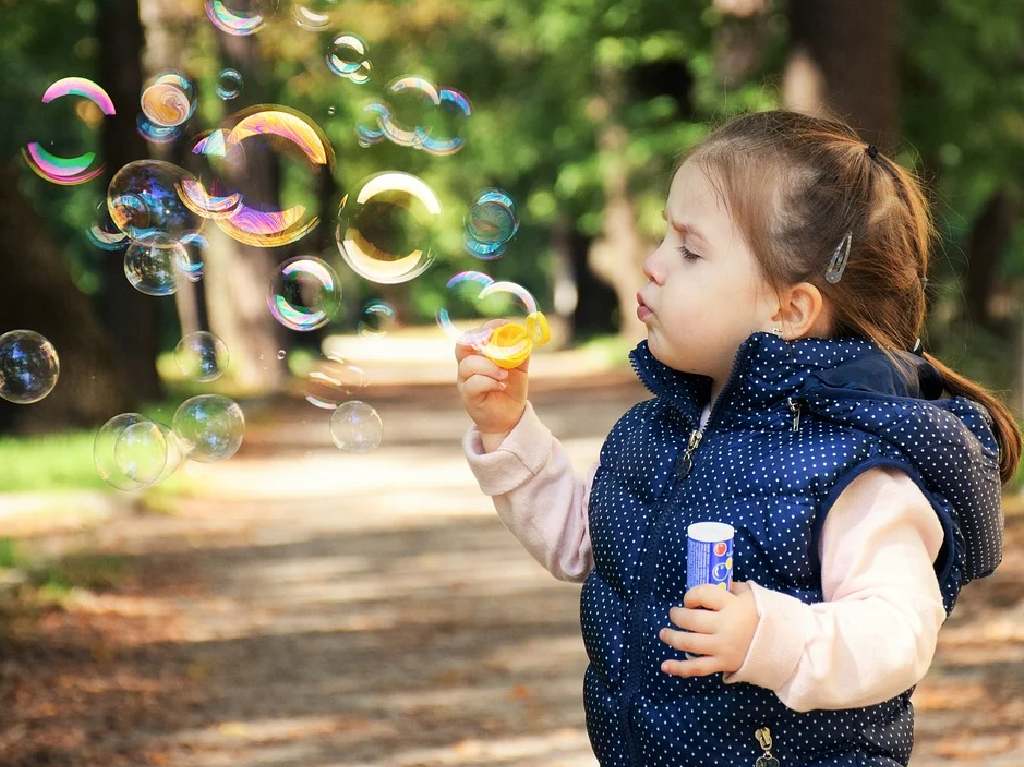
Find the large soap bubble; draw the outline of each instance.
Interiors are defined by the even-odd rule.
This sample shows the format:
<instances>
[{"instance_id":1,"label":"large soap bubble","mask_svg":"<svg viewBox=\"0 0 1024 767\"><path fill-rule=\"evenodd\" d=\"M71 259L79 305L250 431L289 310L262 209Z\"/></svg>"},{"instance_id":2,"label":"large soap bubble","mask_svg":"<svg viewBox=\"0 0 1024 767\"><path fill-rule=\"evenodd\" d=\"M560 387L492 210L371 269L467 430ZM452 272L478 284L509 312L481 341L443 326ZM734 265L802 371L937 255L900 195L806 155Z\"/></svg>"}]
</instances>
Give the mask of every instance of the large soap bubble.
<instances>
[{"instance_id":1,"label":"large soap bubble","mask_svg":"<svg viewBox=\"0 0 1024 767\"><path fill-rule=\"evenodd\" d=\"M307 402L322 409L333 410L346 401L350 399L368 384L367 378L363 369L334 354L327 354L326 359L316 362L306 376L304 383L304 396Z\"/></svg>"},{"instance_id":2,"label":"large soap bubble","mask_svg":"<svg viewBox=\"0 0 1024 767\"><path fill-rule=\"evenodd\" d=\"M178 240L188 232L200 231L205 222L183 203L177 190L183 182L194 181L193 176L174 164L157 160L141 160L126 164L113 177L108 188L107 203L112 222L133 240L146 244Z\"/></svg>"},{"instance_id":3,"label":"large soap bubble","mask_svg":"<svg viewBox=\"0 0 1024 767\"><path fill-rule=\"evenodd\" d=\"M208 382L218 379L229 364L229 351L225 343L216 335L207 331L195 331L184 336L175 347L175 360L184 377L197 382Z\"/></svg>"},{"instance_id":4,"label":"large soap bubble","mask_svg":"<svg viewBox=\"0 0 1024 767\"><path fill-rule=\"evenodd\" d=\"M272 0L205 0L205 8L207 16L215 27L228 34L235 36L248 36L253 34L263 27L267 16L275 10L276 2Z\"/></svg>"},{"instance_id":5,"label":"large soap bubble","mask_svg":"<svg viewBox=\"0 0 1024 767\"><path fill-rule=\"evenodd\" d=\"M465 247L470 254L482 260L491 260L503 255L508 243L518 230L519 222L515 205L511 197L501 189L484 189L478 196L465 219Z\"/></svg>"},{"instance_id":6,"label":"large soap bubble","mask_svg":"<svg viewBox=\"0 0 1024 767\"><path fill-rule=\"evenodd\" d=\"M15 404L29 404L42 400L52 391L58 381L60 370L59 359L55 348L45 337L32 330L13 330L0 335L0 397Z\"/></svg>"},{"instance_id":7,"label":"large soap bubble","mask_svg":"<svg viewBox=\"0 0 1024 767\"><path fill-rule=\"evenodd\" d=\"M189 271L189 253L181 243L165 239L149 243L134 242L126 249L124 257L124 271L126 277L135 289L148 295L163 296L177 292L179 276L185 276Z\"/></svg>"},{"instance_id":8,"label":"large soap bubble","mask_svg":"<svg viewBox=\"0 0 1024 767\"><path fill-rule=\"evenodd\" d=\"M243 413L239 405L228 397L214 394L205 394L193 397L183 402L174 414L172 422L173 430L183 444L188 459L203 462L214 462L228 459L236 453L242 443L245 425Z\"/></svg>"},{"instance_id":9,"label":"large soap bubble","mask_svg":"<svg viewBox=\"0 0 1024 767\"><path fill-rule=\"evenodd\" d=\"M377 174L365 181L354 195L345 195L341 200L336 238L342 256L353 271L368 280L385 284L409 281L423 273L433 261L433 240L442 205L433 190L419 177L404 172L390 171Z\"/></svg>"},{"instance_id":10,"label":"large soap bubble","mask_svg":"<svg viewBox=\"0 0 1024 767\"><path fill-rule=\"evenodd\" d=\"M99 476L108 484L120 490L131 490L140 489L162 481L176 471L185 458L182 447L174 433L165 425L154 422L139 413L122 413L108 420L97 432L94 442L94 461Z\"/></svg>"},{"instance_id":11,"label":"large soap bubble","mask_svg":"<svg viewBox=\"0 0 1024 767\"><path fill-rule=\"evenodd\" d=\"M42 178L52 183L63 185L75 185L84 183L101 175L104 170L104 164L97 161L96 153L91 151L73 156L65 156L53 153L47 149L38 141L31 141L21 150L30 169ZM95 105L103 115L111 116L116 113L110 97L104 89L90 80L80 77L65 77L51 84L44 93L41 100L45 104L72 95L85 99Z\"/></svg>"}]
</instances>

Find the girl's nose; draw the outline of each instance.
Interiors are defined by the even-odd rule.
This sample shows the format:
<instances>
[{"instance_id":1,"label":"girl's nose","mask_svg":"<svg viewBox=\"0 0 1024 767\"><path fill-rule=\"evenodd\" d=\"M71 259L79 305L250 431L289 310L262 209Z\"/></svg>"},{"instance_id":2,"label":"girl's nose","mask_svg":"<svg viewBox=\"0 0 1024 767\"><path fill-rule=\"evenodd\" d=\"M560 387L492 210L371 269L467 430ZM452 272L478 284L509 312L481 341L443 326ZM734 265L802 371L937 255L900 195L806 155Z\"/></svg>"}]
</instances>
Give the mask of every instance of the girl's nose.
<instances>
[{"instance_id":1,"label":"girl's nose","mask_svg":"<svg viewBox=\"0 0 1024 767\"><path fill-rule=\"evenodd\" d=\"M656 263L656 258L657 250L654 250L644 261L642 267L643 274L650 280L657 284L661 284L661 280L659 274Z\"/></svg>"}]
</instances>

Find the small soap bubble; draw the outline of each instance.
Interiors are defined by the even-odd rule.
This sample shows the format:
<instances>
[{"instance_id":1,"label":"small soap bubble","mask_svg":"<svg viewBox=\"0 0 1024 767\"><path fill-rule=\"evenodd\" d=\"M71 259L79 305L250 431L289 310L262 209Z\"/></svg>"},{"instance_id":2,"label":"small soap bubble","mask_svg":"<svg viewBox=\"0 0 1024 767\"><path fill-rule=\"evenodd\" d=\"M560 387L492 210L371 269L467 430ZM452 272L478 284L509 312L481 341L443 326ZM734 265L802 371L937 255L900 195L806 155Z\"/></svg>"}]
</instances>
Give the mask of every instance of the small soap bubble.
<instances>
[{"instance_id":1,"label":"small soap bubble","mask_svg":"<svg viewBox=\"0 0 1024 767\"><path fill-rule=\"evenodd\" d=\"M438 92L437 109L430 113L425 121L417 126L414 146L436 156L449 156L461 150L466 142L465 134L467 125L466 121L472 113L470 102L463 92L450 88L441 88Z\"/></svg>"},{"instance_id":2,"label":"small soap bubble","mask_svg":"<svg viewBox=\"0 0 1024 767\"><path fill-rule=\"evenodd\" d=\"M284 350L278 350L276 356L278 360L284 360L288 353Z\"/></svg>"},{"instance_id":3,"label":"small soap bubble","mask_svg":"<svg viewBox=\"0 0 1024 767\"><path fill-rule=\"evenodd\" d=\"M348 452L366 452L376 448L381 444L383 433L383 423L377 411L367 403L358 400L354 400L340 404L330 417L330 430L332 438L338 448Z\"/></svg>"},{"instance_id":4,"label":"small soap bubble","mask_svg":"<svg viewBox=\"0 0 1024 767\"><path fill-rule=\"evenodd\" d=\"M371 63L367 57L367 49L365 43L358 37L349 33L334 35L326 55L326 63L331 72L338 76L360 85L364 84L369 80L372 67Z\"/></svg>"},{"instance_id":5,"label":"small soap bubble","mask_svg":"<svg viewBox=\"0 0 1024 767\"><path fill-rule=\"evenodd\" d=\"M87 232L87 237L94 246L103 250L114 252L122 249L129 244L129 237L117 227L111 219L106 201L102 201L97 205L95 222Z\"/></svg>"},{"instance_id":6,"label":"small soap bubble","mask_svg":"<svg viewBox=\"0 0 1024 767\"><path fill-rule=\"evenodd\" d=\"M372 102L364 105L360 113L355 129L358 145L364 148L383 142L387 136L383 126L389 115L389 107L381 102Z\"/></svg>"},{"instance_id":7,"label":"small soap bubble","mask_svg":"<svg viewBox=\"0 0 1024 767\"><path fill-rule=\"evenodd\" d=\"M236 98L240 95L243 82L242 74L237 70L229 67L221 70L218 76L216 89L218 97L222 100L231 100Z\"/></svg>"},{"instance_id":8,"label":"small soap bubble","mask_svg":"<svg viewBox=\"0 0 1024 767\"><path fill-rule=\"evenodd\" d=\"M172 422L174 432L181 441L188 459L203 462L214 462L228 459L236 453L242 443L245 425L242 411L239 405L228 397L215 394L205 394L193 397L183 402L175 412Z\"/></svg>"},{"instance_id":9,"label":"small soap bubble","mask_svg":"<svg viewBox=\"0 0 1024 767\"><path fill-rule=\"evenodd\" d=\"M358 326L358 332L364 336L382 336L394 328L397 323L397 313L394 307L384 301L374 300L367 303L363 308Z\"/></svg>"},{"instance_id":10,"label":"small soap bubble","mask_svg":"<svg viewBox=\"0 0 1024 767\"><path fill-rule=\"evenodd\" d=\"M310 256L299 256L288 259L279 265L273 278L267 296L268 306L275 319L287 328L298 331L309 331L324 326L336 314L341 302L341 288L336 271L322 259Z\"/></svg>"},{"instance_id":11,"label":"small soap bubble","mask_svg":"<svg viewBox=\"0 0 1024 767\"><path fill-rule=\"evenodd\" d=\"M178 127L192 117L196 108L194 88L189 80L182 75L173 72L159 75L151 81L142 92L141 105L143 114L154 124L161 127Z\"/></svg>"},{"instance_id":12,"label":"small soap bubble","mask_svg":"<svg viewBox=\"0 0 1024 767\"><path fill-rule=\"evenodd\" d=\"M135 289L148 295L163 296L175 293L178 287L178 276L183 276L188 270L188 253L180 243L169 240L163 240L149 244L134 242L126 249L124 259L124 274Z\"/></svg>"},{"instance_id":13,"label":"small soap bubble","mask_svg":"<svg viewBox=\"0 0 1024 767\"><path fill-rule=\"evenodd\" d=\"M508 194L498 189L486 189L479 194L465 219L465 247L470 254L482 260L491 260L503 254L509 242L518 230L519 222L514 202Z\"/></svg>"},{"instance_id":14,"label":"small soap bubble","mask_svg":"<svg viewBox=\"0 0 1024 767\"><path fill-rule=\"evenodd\" d=\"M128 163L114 175L108 187L107 196L108 209L112 222L133 240L144 243L172 240L177 241L187 233L200 231L205 222L182 202L178 191L183 181L194 180L193 176L174 164L157 160L141 160Z\"/></svg>"},{"instance_id":15,"label":"small soap bubble","mask_svg":"<svg viewBox=\"0 0 1024 767\"><path fill-rule=\"evenodd\" d=\"M342 403L367 386L367 378L363 369L334 354L328 354L326 359L318 361L306 376L304 383L304 395L307 402L322 409L331 410L335 409Z\"/></svg>"},{"instance_id":16,"label":"small soap bubble","mask_svg":"<svg viewBox=\"0 0 1024 767\"><path fill-rule=\"evenodd\" d=\"M35 331L27 330L13 330L0 335L0 398L16 404L30 404L44 399L54 388L59 378L60 366L56 350L49 340Z\"/></svg>"},{"instance_id":17,"label":"small soap bubble","mask_svg":"<svg viewBox=\"0 0 1024 767\"><path fill-rule=\"evenodd\" d=\"M181 275L190 282L198 282L203 276L205 272L205 251L208 245L206 238L201 233L192 232L184 235L178 242L184 250L185 260L174 263L180 270Z\"/></svg>"},{"instance_id":18,"label":"small soap bubble","mask_svg":"<svg viewBox=\"0 0 1024 767\"><path fill-rule=\"evenodd\" d=\"M329 116L335 116L337 112L337 108L333 105L328 107L327 112Z\"/></svg>"},{"instance_id":19,"label":"small soap bubble","mask_svg":"<svg viewBox=\"0 0 1024 767\"><path fill-rule=\"evenodd\" d=\"M184 377L199 382L213 381L220 377L229 364L229 352L227 346L219 337L207 331L197 331L185 335L176 346L175 357L178 366Z\"/></svg>"},{"instance_id":20,"label":"small soap bubble","mask_svg":"<svg viewBox=\"0 0 1024 767\"><path fill-rule=\"evenodd\" d=\"M441 204L433 190L419 177L402 172L392 171L374 175L360 185L358 192L343 197L340 204L336 240L342 256L353 271L368 280L384 284L405 282L417 277L429 267L434 258L433 241L441 210Z\"/></svg>"},{"instance_id":21,"label":"small soap bubble","mask_svg":"<svg viewBox=\"0 0 1024 767\"><path fill-rule=\"evenodd\" d=\"M331 20L330 13L337 5L337 0L305 0L301 2L292 4L292 15L293 19L299 27L311 31L318 32L326 30L330 25Z\"/></svg>"}]
</instances>

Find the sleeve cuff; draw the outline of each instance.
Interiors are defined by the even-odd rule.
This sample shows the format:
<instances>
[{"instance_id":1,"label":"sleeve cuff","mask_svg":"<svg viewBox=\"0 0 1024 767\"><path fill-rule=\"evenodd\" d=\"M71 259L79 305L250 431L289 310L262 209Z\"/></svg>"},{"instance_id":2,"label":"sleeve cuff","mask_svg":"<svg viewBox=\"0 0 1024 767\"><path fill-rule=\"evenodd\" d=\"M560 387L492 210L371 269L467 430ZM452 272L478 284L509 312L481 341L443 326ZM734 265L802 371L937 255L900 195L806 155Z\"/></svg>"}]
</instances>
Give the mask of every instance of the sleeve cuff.
<instances>
[{"instance_id":1,"label":"sleeve cuff","mask_svg":"<svg viewBox=\"0 0 1024 767\"><path fill-rule=\"evenodd\" d=\"M750 581L759 616L759 620L743 663L735 672L723 674L723 683L747 682L777 692L792 677L813 629L813 618L808 605L793 596L770 590Z\"/></svg>"},{"instance_id":2,"label":"sleeve cuff","mask_svg":"<svg viewBox=\"0 0 1024 767\"><path fill-rule=\"evenodd\" d=\"M463 438L463 447L471 470L475 476L482 491L489 496L502 495L520 486L537 474L549 458L552 452L554 439L552 434L535 413L531 403L527 401L521 419L496 449L490 452L484 452L479 429L472 424Z\"/></svg>"}]
</instances>

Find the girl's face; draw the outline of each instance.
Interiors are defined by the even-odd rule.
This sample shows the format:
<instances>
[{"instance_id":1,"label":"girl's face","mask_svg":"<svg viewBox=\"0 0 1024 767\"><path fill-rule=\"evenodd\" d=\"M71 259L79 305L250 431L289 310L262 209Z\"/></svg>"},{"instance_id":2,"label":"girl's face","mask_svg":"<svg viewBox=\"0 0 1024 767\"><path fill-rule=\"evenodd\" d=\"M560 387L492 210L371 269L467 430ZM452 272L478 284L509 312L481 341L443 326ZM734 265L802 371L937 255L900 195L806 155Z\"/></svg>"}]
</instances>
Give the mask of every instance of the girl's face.
<instances>
[{"instance_id":1,"label":"girl's face","mask_svg":"<svg viewBox=\"0 0 1024 767\"><path fill-rule=\"evenodd\" d=\"M674 175L664 214L667 226L664 240L644 262L643 270L649 281L638 294L638 315L647 327L650 352L662 363L681 371L710 376L720 387L729 376L738 346L755 331L772 329L776 324L771 318L779 311L779 300L760 276L755 259L717 193L694 161L688 159Z\"/></svg>"}]
</instances>

